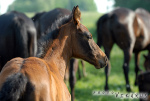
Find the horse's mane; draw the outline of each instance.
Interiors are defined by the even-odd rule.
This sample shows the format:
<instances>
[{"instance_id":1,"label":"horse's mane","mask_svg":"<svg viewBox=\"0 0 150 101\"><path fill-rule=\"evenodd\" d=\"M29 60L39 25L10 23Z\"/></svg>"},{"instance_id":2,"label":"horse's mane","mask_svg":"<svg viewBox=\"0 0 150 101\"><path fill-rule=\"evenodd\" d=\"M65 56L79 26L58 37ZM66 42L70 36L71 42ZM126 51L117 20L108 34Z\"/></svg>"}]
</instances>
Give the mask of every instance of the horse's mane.
<instances>
[{"instance_id":1,"label":"horse's mane","mask_svg":"<svg viewBox=\"0 0 150 101\"><path fill-rule=\"evenodd\" d=\"M59 33L59 28L60 26L65 24L69 22L70 21L72 17L70 13L70 15L61 17L54 22L51 27L47 30L45 34L47 34L43 36L38 42L38 48L37 57L43 58L45 55L50 46L53 42L54 39L56 39Z\"/></svg>"}]
</instances>

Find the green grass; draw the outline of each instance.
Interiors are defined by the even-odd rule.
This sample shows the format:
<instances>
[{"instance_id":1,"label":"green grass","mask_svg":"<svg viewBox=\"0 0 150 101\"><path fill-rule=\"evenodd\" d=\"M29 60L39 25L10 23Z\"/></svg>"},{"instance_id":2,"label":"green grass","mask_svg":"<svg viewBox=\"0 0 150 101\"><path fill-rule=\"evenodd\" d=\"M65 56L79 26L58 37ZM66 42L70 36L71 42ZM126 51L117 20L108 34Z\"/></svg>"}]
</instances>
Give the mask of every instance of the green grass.
<instances>
[{"instance_id":1,"label":"green grass","mask_svg":"<svg viewBox=\"0 0 150 101\"><path fill-rule=\"evenodd\" d=\"M85 64L87 76L78 80L77 81L75 87L75 93L76 101L138 101L138 99L124 99L116 98L115 95L109 96L100 95L102 96L96 96L92 95L93 90L104 91L105 80L104 69L105 68L99 69L94 69L96 68L92 65L86 62ZM123 53L115 44L111 52L111 61L110 59L111 65L111 71L109 77L109 87L110 91L112 91L122 93L127 93L126 91L125 84L125 80L122 66L123 64ZM96 43L96 23L98 19L102 14L100 14L96 12L82 12L82 14L81 23L85 25L89 30L92 34L95 41ZM131 59L129 69L130 67L129 77L131 88L133 93L137 93L138 91L138 87L136 86L134 86L135 75L134 70L135 65L134 64L134 54ZM147 53L146 52L142 52L141 55L140 62L140 66L143 70L143 63L144 59L142 55L143 54ZM33 13L27 13L28 16L31 17L35 14ZM70 90L70 89L67 82L68 89ZM103 51L103 48L102 49ZM80 68L81 70L81 67Z\"/></svg>"}]
</instances>

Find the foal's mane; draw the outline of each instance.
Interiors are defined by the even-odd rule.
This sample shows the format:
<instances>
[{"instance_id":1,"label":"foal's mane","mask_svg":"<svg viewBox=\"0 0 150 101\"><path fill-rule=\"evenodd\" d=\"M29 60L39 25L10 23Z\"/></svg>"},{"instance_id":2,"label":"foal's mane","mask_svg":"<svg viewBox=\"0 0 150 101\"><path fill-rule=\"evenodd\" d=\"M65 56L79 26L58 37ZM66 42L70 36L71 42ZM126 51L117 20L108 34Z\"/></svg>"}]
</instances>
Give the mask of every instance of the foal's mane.
<instances>
[{"instance_id":1,"label":"foal's mane","mask_svg":"<svg viewBox=\"0 0 150 101\"><path fill-rule=\"evenodd\" d=\"M45 55L50 46L53 42L54 39L56 39L59 33L59 27L67 23L71 20L72 16L71 13L70 15L61 17L54 22L49 29L46 29L48 30L44 33L47 34L43 36L38 42L38 48L37 57L43 58Z\"/></svg>"}]
</instances>

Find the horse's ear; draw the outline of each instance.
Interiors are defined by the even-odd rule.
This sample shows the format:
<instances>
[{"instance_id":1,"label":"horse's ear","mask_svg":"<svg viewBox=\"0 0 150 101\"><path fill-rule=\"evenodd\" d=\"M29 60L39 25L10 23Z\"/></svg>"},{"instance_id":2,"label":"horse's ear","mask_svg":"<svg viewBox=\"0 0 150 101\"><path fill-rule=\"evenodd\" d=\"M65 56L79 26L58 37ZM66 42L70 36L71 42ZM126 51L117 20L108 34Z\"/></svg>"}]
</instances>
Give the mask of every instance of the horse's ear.
<instances>
[{"instance_id":1,"label":"horse's ear","mask_svg":"<svg viewBox=\"0 0 150 101\"><path fill-rule=\"evenodd\" d=\"M78 25L80 22L81 17L81 13L79 9L79 8L78 4L77 6L73 8L72 12L73 16L73 21L75 25Z\"/></svg>"}]
</instances>

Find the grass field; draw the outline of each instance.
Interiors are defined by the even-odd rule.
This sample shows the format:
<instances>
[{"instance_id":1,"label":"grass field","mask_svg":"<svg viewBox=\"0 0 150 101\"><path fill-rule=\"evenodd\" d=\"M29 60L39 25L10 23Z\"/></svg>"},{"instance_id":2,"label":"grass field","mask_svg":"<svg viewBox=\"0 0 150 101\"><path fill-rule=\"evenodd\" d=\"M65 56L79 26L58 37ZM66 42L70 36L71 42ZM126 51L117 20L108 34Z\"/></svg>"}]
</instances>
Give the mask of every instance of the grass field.
<instances>
[{"instance_id":1,"label":"grass field","mask_svg":"<svg viewBox=\"0 0 150 101\"><path fill-rule=\"evenodd\" d=\"M138 99L124 99L116 98L115 95L110 96L106 96L102 95L96 96L92 95L92 92L95 90L100 91L104 91L105 80L104 69L95 69L95 67L86 62L85 64L87 76L76 81L75 90L76 101L138 101ZM127 94L125 86L125 82L124 75L122 67L123 61L123 53L115 44L111 52L111 68L112 66L111 71L109 77L109 85L110 91L118 92ZM102 14L100 14L96 12L82 12L82 24L84 24L89 30L92 34L95 41L96 43L96 22L98 19ZM129 77L131 88L133 93L137 93L138 91L138 87L136 86L134 86L135 75L134 70L134 54L130 62L130 67ZM146 52L142 52L141 55L140 62L140 66L143 70L143 63L144 59L142 55L143 54L147 53ZM30 17L34 15L33 13L31 14L28 13L28 17L29 15ZM68 88L70 89L69 86ZM103 51L103 48L102 49ZM68 83L67 84L68 86Z\"/></svg>"}]
</instances>

